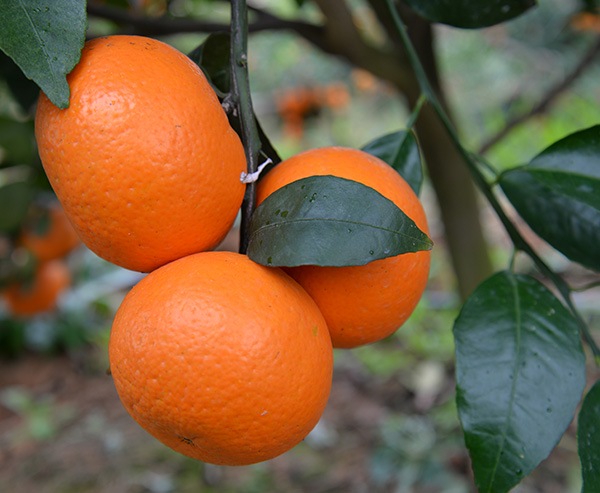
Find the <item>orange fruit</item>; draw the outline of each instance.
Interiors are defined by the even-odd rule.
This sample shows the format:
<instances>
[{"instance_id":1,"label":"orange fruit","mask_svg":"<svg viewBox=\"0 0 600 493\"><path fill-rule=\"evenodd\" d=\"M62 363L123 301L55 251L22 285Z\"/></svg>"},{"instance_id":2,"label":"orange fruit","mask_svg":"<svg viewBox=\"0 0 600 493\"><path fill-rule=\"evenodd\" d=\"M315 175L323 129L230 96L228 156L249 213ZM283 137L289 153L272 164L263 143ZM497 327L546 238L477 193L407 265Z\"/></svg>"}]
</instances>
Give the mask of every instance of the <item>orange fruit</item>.
<instances>
[{"instance_id":1,"label":"orange fruit","mask_svg":"<svg viewBox=\"0 0 600 493\"><path fill-rule=\"evenodd\" d=\"M200 69L186 56L163 42L139 36L109 36L90 40L84 47L80 61L68 77L71 94L69 109L58 109L41 93L36 114L35 129L41 160L49 180L73 225L84 243L100 257L128 269L147 272L180 257L215 247L230 229L241 204L245 188L239 177L246 168L244 150L238 136L230 126L216 95Z\"/></svg>"},{"instance_id":2,"label":"orange fruit","mask_svg":"<svg viewBox=\"0 0 600 493\"><path fill-rule=\"evenodd\" d=\"M323 267L310 265L288 268L284 270L301 284L316 302L324 316L331 334L333 346L339 348L350 348L378 341L392 334L407 320L420 300L428 279L430 260L430 251L421 251L378 260L362 266L336 267ZM275 166L259 183L257 189L257 203L261 203L270 194L289 183L312 175L331 175L359 182L372 188L393 202L409 216L423 232L428 233L426 217L420 201L409 185L393 168L381 160L360 150L338 147L327 147L310 150L296 155Z\"/></svg>"},{"instance_id":3,"label":"orange fruit","mask_svg":"<svg viewBox=\"0 0 600 493\"><path fill-rule=\"evenodd\" d=\"M71 284L71 278L69 270L65 262L59 258L45 262L41 262L37 267L32 280L24 282L15 283L8 286L2 293L10 311L13 315L22 316L28 316L55 308L57 297Z\"/></svg>"},{"instance_id":4,"label":"orange fruit","mask_svg":"<svg viewBox=\"0 0 600 493\"><path fill-rule=\"evenodd\" d=\"M330 390L332 375L332 345L325 322L315 303L299 285L279 269L268 268L252 262L247 256L231 252L204 252L180 259L155 270L139 282L127 295L116 313L109 341L109 360L115 385L123 405L135 420L153 436L175 450L190 457L214 464L245 465L273 458L298 444L317 423L326 405Z\"/></svg>"},{"instance_id":5,"label":"orange fruit","mask_svg":"<svg viewBox=\"0 0 600 493\"><path fill-rule=\"evenodd\" d=\"M22 231L20 239L20 244L31 252L40 261L45 261L63 257L79 245L80 243L79 237L70 223L62 207L55 203L43 208L35 208L30 215L30 219L25 226Z\"/></svg>"}]
</instances>

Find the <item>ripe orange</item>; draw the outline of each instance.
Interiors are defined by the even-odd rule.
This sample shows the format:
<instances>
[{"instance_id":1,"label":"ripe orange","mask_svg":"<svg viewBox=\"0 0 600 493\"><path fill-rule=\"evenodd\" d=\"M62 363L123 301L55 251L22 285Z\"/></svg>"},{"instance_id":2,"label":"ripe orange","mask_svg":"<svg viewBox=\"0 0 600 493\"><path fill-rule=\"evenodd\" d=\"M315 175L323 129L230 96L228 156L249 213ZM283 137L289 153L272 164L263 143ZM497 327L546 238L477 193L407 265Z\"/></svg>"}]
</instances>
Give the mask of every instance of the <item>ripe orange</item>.
<instances>
[{"instance_id":1,"label":"ripe orange","mask_svg":"<svg viewBox=\"0 0 600 493\"><path fill-rule=\"evenodd\" d=\"M362 266L338 267L303 266L284 269L300 283L317 303L327 322L334 348L350 348L378 341L388 336L398 329L412 313L422 295L428 279L431 252L421 251L378 260ZM356 181L373 188L392 201L410 217L423 232L428 233L426 217L419 199L407 183L394 169L378 158L359 150L339 147L327 147L306 151L296 155L273 168L258 184L257 199L258 204L276 190L291 182L313 175L331 175Z\"/></svg>"},{"instance_id":2,"label":"ripe orange","mask_svg":"<svg viewBox=\"0 0 600 493\"><path fill-rule=\"evenodd\" d=\"M109 350L110 365L116 388L125 408L144 429L168 446L188 456L213 464L245 465L273 458L298 444L317 423L326 405L330 390L332 375L332 346L325 322L314 302L299 285L279 269L268 268L252 262L247 256L230 252L204 252L180 259L151 272L129 292L117 312L110 335Z\"/></svg>"},{"instance_id":3,"label":"ripe orange","mask_svg":"<svg viewBox=\"0 0 600 493\"><path fill-rule=\"evenodd\" d=\"M2 293L12 314L19 316L28 316L55 308L57 297L71 284L71 279L69 270L65 262L60 259L56 259L45 262L41 262L37 267L33 279L29 282L22 282L9 285Z\"/></svg>"},{"instance_id":4,"label":"ripe orange","mask_svg":"<svg viewBox=\"0 0 600 493\"><path fill-rule=\"evenodd\" d=\"M128 269L147 272L180 257L215 247L228 232L238 212L245 189L239 177L246 168L244 151L238 136L230 126L216 95L200 69L187 57L165 43L140 36L108 36L86 42L80 61L68 77L71 94L69 109L60 110L41 94L36 113L36 137L42 162L51 184L71 221L84 243L99 256Z\"/></svg>"},{"instance_id":5,"label":"ripe orange","mask_svg":"<svg viewBox=\"0 0 600 493\"><path fill-rule=\"evenodd\" d=\"M20 239L20 243L27 249L40 261L45 261L63 257L80 244L79 237L70 223L61 205L56 203L43 208L36 207L30 215L30 219L23 229Z\"/></svg>"}]
</instances>

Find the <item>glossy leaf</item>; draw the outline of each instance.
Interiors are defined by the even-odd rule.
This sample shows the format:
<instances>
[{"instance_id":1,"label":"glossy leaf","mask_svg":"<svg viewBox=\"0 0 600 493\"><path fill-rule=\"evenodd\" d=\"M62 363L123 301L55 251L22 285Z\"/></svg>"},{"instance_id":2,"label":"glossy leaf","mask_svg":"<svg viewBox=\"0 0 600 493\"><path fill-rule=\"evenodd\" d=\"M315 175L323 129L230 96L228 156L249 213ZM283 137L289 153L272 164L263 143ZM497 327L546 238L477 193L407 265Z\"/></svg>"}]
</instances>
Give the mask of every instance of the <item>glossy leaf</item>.
<instances>
[{"instance_id":1,"label":"glossy leaf","mask_svg":"<svg viewBox=\"0 0 600 493\"><path fill-rule=\"evenodd\" d=\"M539 182L547 186L556 192L586 204L600 211L600 125L574 133L552 145L532 160L526 168Z\"/></svg>"},{"instance_id":2,"label":"glossy leaf","mask_svg":"<svg viewBox=\"0 0 600 493\"><path fill-rule=\"evenodd\" d=\"M422 159L416 136L412 130L404 130L388 134L374 140L363 147L362 150L381 159L391 166L406 180L417 195L419 195L423 179Z\"/></svg>"},{"instance_id":3,"label":"glossy leaf","mask_svg":"<svg viewBox=\"0 0 600 493\"><path fill-rule=\"evenodd\" d=\"M13 59L27 77L35 81L53 103L61 108L68 108L70 93L66 77L79 60L81 49L84 43L87 24L85 0L67 0L56 2L37 0L23 0L16 2L12 0L0 0L0 49Z\"/></svg>"},{"instance_id":4,"label":"glossy leaf","mask_svg":"<svg viewBox=\"0 0 600 493\"><path fill-rule=\"evenodd\" d=\"M600 381L598 381L587 394L584 400L579 414L577 435L578 443L578 450L581 463L583 482L582 493L595 493L600 491Z\"/></svg>"},{"instance_id":5,"label":"glossy leaf","mask_svg":"<svg viewBox=\"0 0 600 493\"><path fill-rule=\"evenodd\" d=\"M600 270L600 256L598 252L598 246L600 242L600 211L589 205L557 192L540 182L534 173L525 167L509 171L501 177L500 183L504 192L512 204L521 216L537 234L570 259L595 270Z\"/></svg>"},{"instance_id":6,"label":"glossy leaf","mask_svg":"<svg viewBox=\"0 0 600 493\"><path fill-rule=\"evenodd\" d=\"M209 35L204 42L189 55L191 59L200 66L213 86L219 93L223 95L229 92L231 80L230 75L230 37L228 33L218 32Z\"/></svg>"},{"instance_id":7,"label":"glossy leaf","mask_svg":"<svg viewBox=\"0 0 600 493\"><path fill-rule=\"evenodd\" d=\"M442 23L462 28L481 28L501 23L514 18L520 15L537 4L536 0L405 0L406 4L418 14L432 22Z\"/></svg>"},{"instance_id":8,"label":"glossy leaf","mask_svg":"<svg viewBox=\"0 0 600 493\"><path fill-rule=\"evenodd\" d=\"M433 242L395 204L374 190L360 183L334 176L312 176L289 184L274 192L261 203L251 218L249 238L248 255L255 261L264 265L281 266L315 265L332 266L364 265L374 260L405 253L431 249Z\"/></svg>"},{"instance_id":9,"label":"glossy leaf","mask_svg":"<svg viewBox=\"0 0 600 493\"><path fill-rule=\"evenodd\" d=\"M465 303L454 325L456 353L457 405L467 447L471 456L476 485L481 493L506 493L533 470L553 449L572 420L585 385L585 358L576 321L549 290L532 278L501 271L482 283Z\"/></svg>"}]
</instances>

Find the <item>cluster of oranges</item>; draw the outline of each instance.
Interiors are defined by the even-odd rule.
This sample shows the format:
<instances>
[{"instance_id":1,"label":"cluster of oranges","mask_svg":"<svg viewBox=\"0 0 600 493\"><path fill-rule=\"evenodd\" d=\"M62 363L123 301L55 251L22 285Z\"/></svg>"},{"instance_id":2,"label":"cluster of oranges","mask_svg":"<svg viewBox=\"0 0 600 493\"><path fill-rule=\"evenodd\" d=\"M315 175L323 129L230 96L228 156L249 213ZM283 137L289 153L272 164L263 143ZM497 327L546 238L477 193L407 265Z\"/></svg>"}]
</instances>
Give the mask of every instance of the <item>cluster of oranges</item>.
<instances>
[{"instance_id":1,"label":"cluster of oranges","mask_svg":"<svg viewBox=\"0 0 600 493\"><path fill-rule=\"evenodd\" d=\"M12 315L25 317L53 309L59 296L71 283L70 271L65 260L66 256L80 244L79 239L60 205L55 202L33 204L25 222L18 235L12 255L16 258L18 264L33 265L33 271L26 274L13 276L2 290L1 295Z\"/></svg>"},{"instance_id":2,"label":"cluster of oranges","mask_svg":"<svg viewBox=\"0 0 600 493\"><path fill-rule=\"evenodd\" d=\"M239 178L246 167L244 149L202 71L179 51L157 40L133 36L108 36L87 42L80 61L68 78L71 91L70 108L60 111L42 93L36 115L36 136L43 165L56 194L83 242L100 256L122 267L149 273L126 295L114 318L109 345L110 370L123 405L143 428L170 447L193 458L216 464L243 465L270 459L292 448L310 432L325 410L332 382L333 347L348 348L380 340L395 331L413 311L426 285L430 252L410 253L373 262L365 266L336 268L309 266L282 269L260 265L242 254L214 250L233 225L246 189ZM334 175L367 184L394 202L426 233L428 227L420 202L406 182L385 162L358 150L332 147L307 151L279 164L258 183L258 202L285 185L308 175Z\"/></svg>"}]
</instances>

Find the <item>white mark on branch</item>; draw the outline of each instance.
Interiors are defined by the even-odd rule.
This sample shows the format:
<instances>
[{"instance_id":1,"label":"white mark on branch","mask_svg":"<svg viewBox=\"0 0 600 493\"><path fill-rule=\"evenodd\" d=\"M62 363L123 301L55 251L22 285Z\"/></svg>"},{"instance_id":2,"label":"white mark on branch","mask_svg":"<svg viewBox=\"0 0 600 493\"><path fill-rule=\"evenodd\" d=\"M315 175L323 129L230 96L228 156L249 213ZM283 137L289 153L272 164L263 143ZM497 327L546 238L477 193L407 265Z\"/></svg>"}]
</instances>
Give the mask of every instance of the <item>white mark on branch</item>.
<instances>
[{"instance_id":1,"label":"white mark on branch","mask_svg":"<svg viewBox=\"0 0 600 493\"><path fill-rule=\"evenodd\" d=\"M257 181L262 171L267 165L272 163L272 161L269 157L268 159L259 165L257 171L250 173L242 172L240 177L240 181L245 184L253 183Z\"/></svg>"}]
</instances>

